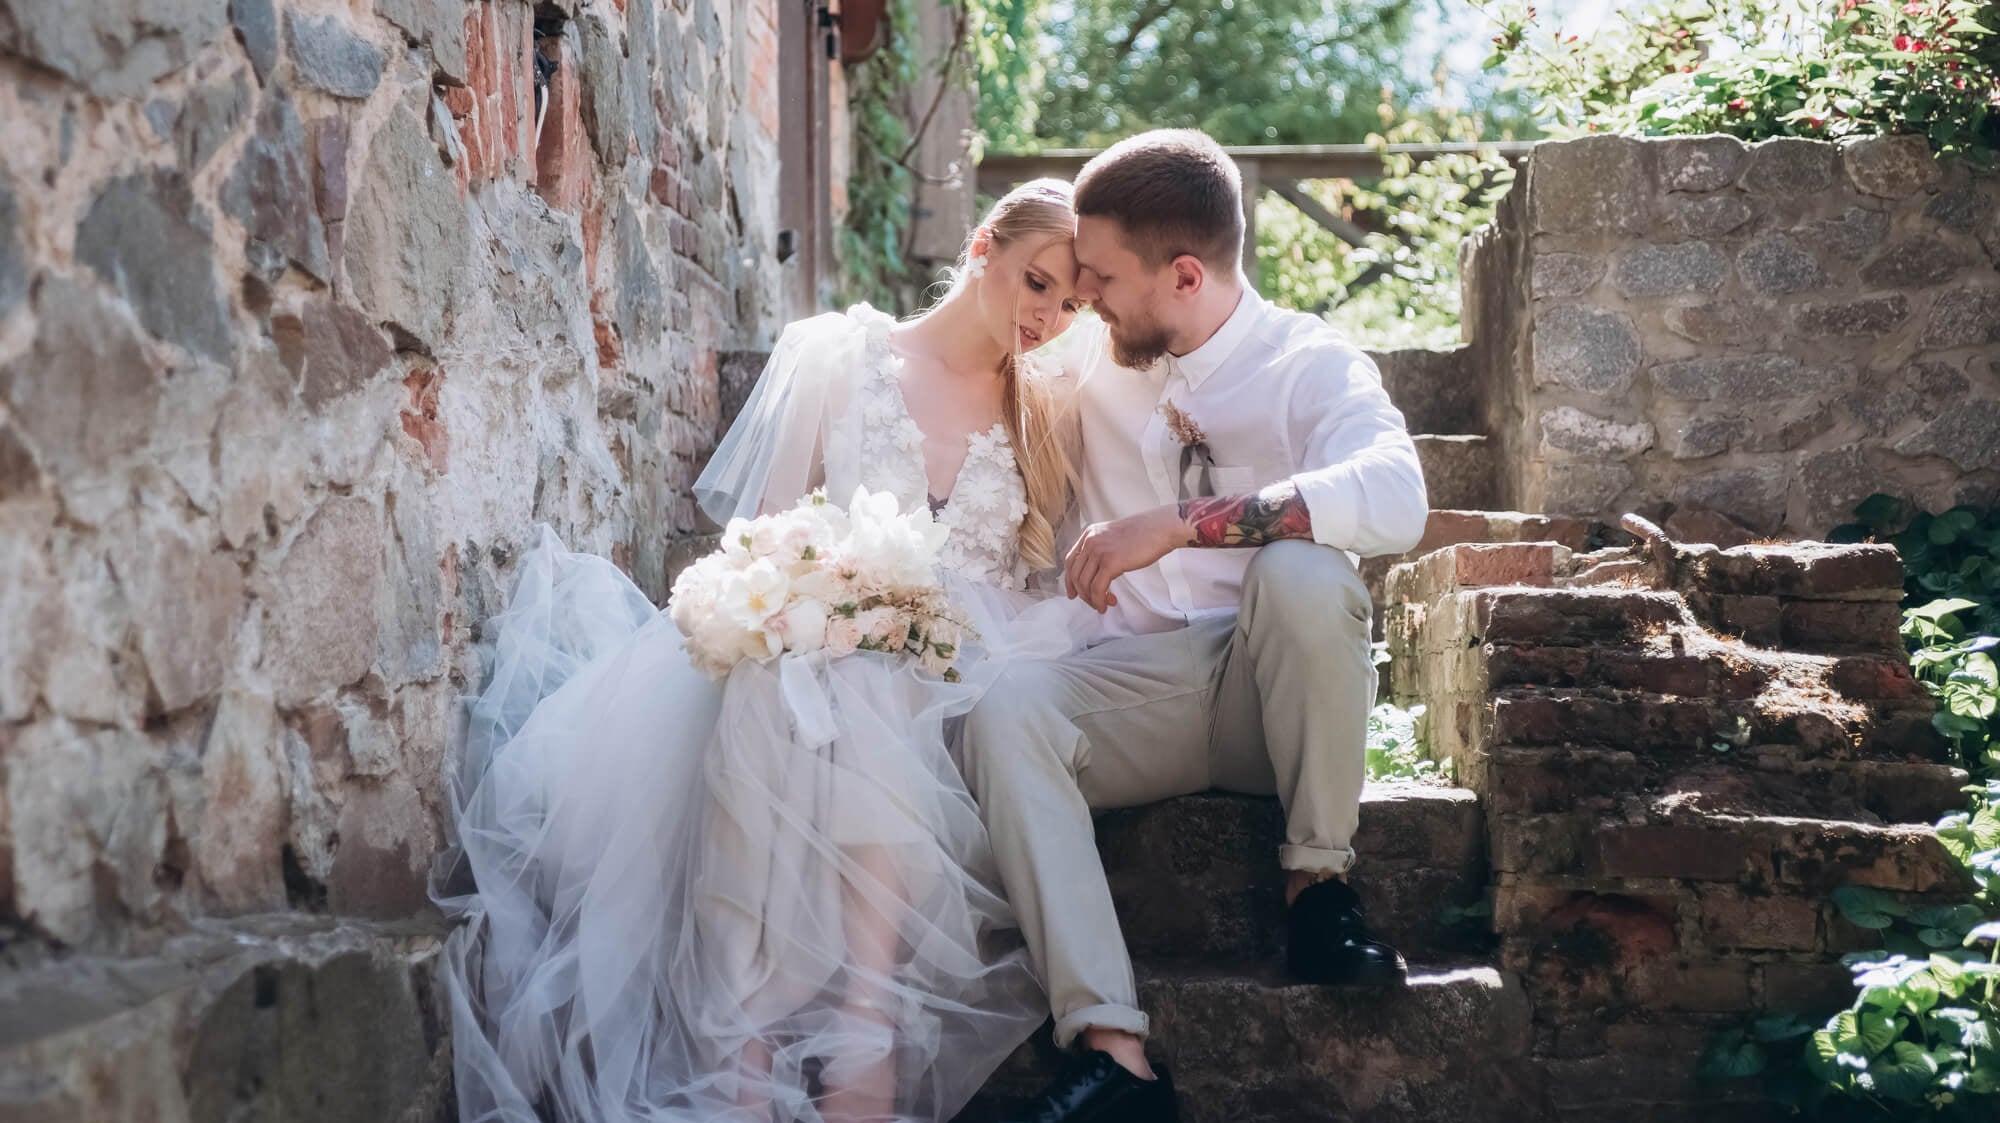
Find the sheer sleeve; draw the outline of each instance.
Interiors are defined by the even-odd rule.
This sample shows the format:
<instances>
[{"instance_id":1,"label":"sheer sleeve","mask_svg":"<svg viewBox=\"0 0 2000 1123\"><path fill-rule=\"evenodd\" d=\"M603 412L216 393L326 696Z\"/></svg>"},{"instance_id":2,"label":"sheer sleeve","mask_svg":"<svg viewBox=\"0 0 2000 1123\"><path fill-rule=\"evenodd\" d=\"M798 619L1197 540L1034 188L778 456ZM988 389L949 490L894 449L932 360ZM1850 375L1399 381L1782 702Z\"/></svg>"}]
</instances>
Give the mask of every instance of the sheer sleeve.
<instances>
[{"instance_id":1,"label":"sheer sleeve","mask_svg":"<svg viewBox=\"0 0 2000 1123\"><path fill-rule=\"evenodd\" d=\"M701 511L719 524L785 507L825 481L825 455L830 426L844 404L852 366L861 359L855 348L856 323L851 315L827 313L788 324L745 405L693 487Z\"/></svg>"}]
</instances>

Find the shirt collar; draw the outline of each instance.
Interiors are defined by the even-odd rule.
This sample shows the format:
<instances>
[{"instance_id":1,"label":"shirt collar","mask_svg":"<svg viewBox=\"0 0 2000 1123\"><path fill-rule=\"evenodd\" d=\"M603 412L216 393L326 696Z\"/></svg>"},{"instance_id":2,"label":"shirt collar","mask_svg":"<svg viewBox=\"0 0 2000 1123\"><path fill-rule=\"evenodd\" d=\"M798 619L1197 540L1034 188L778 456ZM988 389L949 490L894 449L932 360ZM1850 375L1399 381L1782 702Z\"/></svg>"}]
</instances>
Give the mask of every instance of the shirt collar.
<instances>
[{"instance_id":1,"label":"shirt collar","mask_svg":"<svg viewBox=\"0 0 2000 1123\"><path fill-rule=\"evenodd\" d=\"M1180 373L1192 390L1197 389L1235 350L1249 332L1264 303L1259 295L1245 288L1231 314L1209 339L1184 356L1168 356L1169 369Z\"/></svg>"}]
</instances>

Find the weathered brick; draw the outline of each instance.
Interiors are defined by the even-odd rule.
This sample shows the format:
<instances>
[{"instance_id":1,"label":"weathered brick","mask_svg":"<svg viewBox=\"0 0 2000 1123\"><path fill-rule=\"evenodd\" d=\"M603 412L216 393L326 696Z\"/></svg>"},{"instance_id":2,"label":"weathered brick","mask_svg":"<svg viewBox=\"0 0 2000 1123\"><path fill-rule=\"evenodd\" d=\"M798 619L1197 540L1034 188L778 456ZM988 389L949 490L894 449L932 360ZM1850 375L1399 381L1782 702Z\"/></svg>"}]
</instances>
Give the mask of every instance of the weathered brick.
<instances>
[{"instance_id":1,"label":"weathered brick","mask_svg":"<svg viewBox=\"0 0 2000 1123\"><path fill-rule=\"evenodd\" d=\"M1471 625L1486 642L1582 645L1629 640L1682 621L1682 599L1671 593L1636 590L1584 589L1537 590L1486 590L1473 594Z\"/></svg>"},{"instance_id":2,"label":"weathered brick","mask_svg":"<svg viewBox=\"0 0 2000 1123\"><path fill-rule=\"evenodd\" d=\"M1713 887L1703 891L1700 897L1700 926L1704 939L1710 946L1724 948L1782 950L1812 950L1817 943L1819 909L1813 902L1791 897L1774 896L1748 897L1732 889Z\"/></svg>"},{"instance_id":3,"label":"weathered brick","mask_svg":"<svg viewBox=\"0 0 2000 1123\"><path fill-rule=\"evenodd\" d=\"M1581 813L1608 806L1616 796L1628 790L1640 767L1638 758L1630 752L1612 749L1535 749L1505 748L1493 752L1485 762L1485 782L1481 796L1490 815Z\"/></svg>"},{"instance_id":4,"label":"weathered brick","mask_svg":"<svg viewBox=\"0 0 2000 1123\"><path fill-rule=\"evenodd\" d=\"M1752 840L1726 826L1714 827L1675 824L1619 824L1605 826L1596 833L1597 875L1626 878L1658 878L1707 881L1736 881L1748 868Z\"/></svg>"},{"instance_id":5,"label":"weathered brick","mask_svg":"<svg viewBox=\"0 0 2000 1123\"><path fill-rule=\"evenodd\" d=\"M1782 603L1780 613L1780 640L1787 648L1801 651L1834 653L1852 651L1900 652L1904 649L1900 636L1901 608L1893 601L1861 602L1802 600L1790 599Z\"/></svg>"},{"instance_id":6,"label":"weathered brick","mask_svg":"<svg viewBox=\"0 0 2000 1123\"><path fill-rule=\"evenodd\" d=\"M1762 1000L1765 1009L1795 1012L1810 1019L1822 1013L1829 1013L1852 1003L1854 997L1853 974L1844 964L1779 961L1761 965L1763 983Z\"/></svg>"},{"instance_id":7,"label":"weathered brick","mask_svg":"<svg viewBox=\"0 0 2000 1123\"><path fill-rule=\"evenodd\" d=\"M1662 959L1637 963L1628 977L1628 992L1635 1001L1649 1010L1682 1012L1725 1013L1747 1010L1752 1007L1757 964L1747 961L1690 961ZM1606 1042L1622 1053L1638 1049L1647 1032L1633 1033L1643 1027L1616 1026L1613 1030L1625 1030ZM1656 1032L1667 1027L1647 1026L1642 1030ZM1706 1035L1706 1029L1696 1029L1699 1034Z\"/></svg>"},{"instance_id":8,"label":"weathered brick","mask_svg":"<svg viewBox=\"0 0 2000 1123\"><path fill-rule=\"evenodd\" d=\"M1766 832L1776 876L1785 885L1823 893L1846 884L1896 891L1921 893L1958 891L1970 885L1963 871L1926 827L1882 827L1853 823L1825 822L1796 825L1786 824Z\"/></svg>"}]
</instances>

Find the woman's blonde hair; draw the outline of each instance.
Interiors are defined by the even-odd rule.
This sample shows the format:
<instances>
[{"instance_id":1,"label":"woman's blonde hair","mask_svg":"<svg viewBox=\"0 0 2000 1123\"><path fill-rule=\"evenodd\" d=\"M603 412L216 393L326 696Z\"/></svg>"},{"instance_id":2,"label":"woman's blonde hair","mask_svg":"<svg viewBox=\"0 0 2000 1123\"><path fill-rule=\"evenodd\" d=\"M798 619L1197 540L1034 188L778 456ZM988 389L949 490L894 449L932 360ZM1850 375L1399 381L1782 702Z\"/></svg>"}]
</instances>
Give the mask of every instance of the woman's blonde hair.
<instances>
[{"instance_id":1,"label":"woman's blonde hair","mask_svg":"<svg viewBox=\"0 0 2000 1123\"><path fill-rule=\"evenodd\" d=\"M1003 363L1005 424L1024 481L1028 510L1020 530L1020 554L1032 569L1044 569L1056 564L1055 528L1062 519L1074 485L1074 468L1058 430L1063 422L1050 383L1053 376L1017 353L1011 353ZM950 276L952 292L966 283L972 239L984 231L993 250L1042 235L1073 238L1075 217L1070 183L1047 177L1019 185L997 200L969 237Z\"/></svg>"}]
</instances>

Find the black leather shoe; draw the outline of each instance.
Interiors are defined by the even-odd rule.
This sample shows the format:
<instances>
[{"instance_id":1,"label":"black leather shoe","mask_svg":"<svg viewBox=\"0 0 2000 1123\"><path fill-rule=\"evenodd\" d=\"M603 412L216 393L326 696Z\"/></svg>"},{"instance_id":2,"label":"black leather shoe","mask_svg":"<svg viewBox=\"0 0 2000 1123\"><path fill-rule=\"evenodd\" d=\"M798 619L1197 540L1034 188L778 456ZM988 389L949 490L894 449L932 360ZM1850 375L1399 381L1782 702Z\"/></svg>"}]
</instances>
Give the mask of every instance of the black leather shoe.
<instances>
[{"instance_id":1,"label":"black leather shoe","mask_svg":"<svg viewBox=\"0 0 2000 1123\"><path fill-rule=\"evenodd\" d=\"M1018 1113L1008 1117L1009 1123L1178 1123L1177 1103L1169 1074L1163 1066L1154 1065L1156 1079L1148 1081L1133 1075L1104 1051L1087 1051L1070 1059L1051 1086Z\"/></svg>"},{"instance_id":2,"label":"black leather shoe","mask_svg":"<svg viewBox=\"0 0 2000 1123\"><path fill-rule=\"evenodd\" d=\"M1391 947L1373 938L1366 929L1358 896L1343 880L1328 880L1308 886L1295 899L1288 916L1288 966L1291 974L1302 981L1321 984L1363 986L1402 986L1407 980L1407 966L1403 956Z\"/></svg>"}]
</instances>

